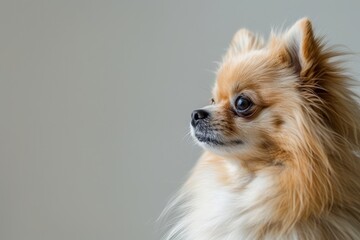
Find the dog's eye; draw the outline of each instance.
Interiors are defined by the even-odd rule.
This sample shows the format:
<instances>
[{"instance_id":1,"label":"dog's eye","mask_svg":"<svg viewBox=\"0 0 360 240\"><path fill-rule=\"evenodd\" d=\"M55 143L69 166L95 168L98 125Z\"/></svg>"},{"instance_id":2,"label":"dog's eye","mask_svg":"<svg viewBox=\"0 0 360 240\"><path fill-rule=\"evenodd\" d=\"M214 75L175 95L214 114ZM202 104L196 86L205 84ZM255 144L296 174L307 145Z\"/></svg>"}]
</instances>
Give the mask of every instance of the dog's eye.
<instances>
[{"instance_id":1,"label":"dog's eye","mask_svg":"<svg viewBox=\"0 0 360 240\"><path fill-rule=\"evenodd\" d=\"M242 95L238 97L235 102L235 106L236 110L240 115L244 115L245 116L249 114L250 112L251 106L252 108L253 103L249 97Z\"/></svg>"},{"instance_id":2,"label":"dog's eye","mask_svg":"<svg viewBox=\"0 0 360 240\"><path fill-rule=\"evenodd\" d=\"M214 98L210 98L212 99L210 101L211 105L215 104L215 102Z\"/></svg>"}]
</instances>

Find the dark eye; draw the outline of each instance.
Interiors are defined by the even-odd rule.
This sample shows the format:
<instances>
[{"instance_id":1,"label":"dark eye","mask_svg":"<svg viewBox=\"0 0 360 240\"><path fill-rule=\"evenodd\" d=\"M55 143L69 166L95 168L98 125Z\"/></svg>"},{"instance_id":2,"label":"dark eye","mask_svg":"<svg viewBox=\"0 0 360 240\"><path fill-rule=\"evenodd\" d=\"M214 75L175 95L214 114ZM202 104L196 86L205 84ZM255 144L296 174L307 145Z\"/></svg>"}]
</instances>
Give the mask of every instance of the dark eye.
<instances>
[{"instance_id":1,"label":"dark eye","mask_svg":"<svg viewBox=\"0 0 360 240\"><path fill-rule=\"evenodd\" d=\"M238 97L235 102L235 107L237 112L242 115L246 115L245 116L249 114L252 106L253 106L253 103L249 97L242 95Z\"/></svg>"},{"instance_id":2,"label":"dark eye","mask_svg":"<svg viewBox=\"0 0 360 240\"><path fill-rule=\"evenodd\" d=\"M215 102L214 98L211 98L210 102L212 105L216 103Z\"/></svg>"}]
</instances>

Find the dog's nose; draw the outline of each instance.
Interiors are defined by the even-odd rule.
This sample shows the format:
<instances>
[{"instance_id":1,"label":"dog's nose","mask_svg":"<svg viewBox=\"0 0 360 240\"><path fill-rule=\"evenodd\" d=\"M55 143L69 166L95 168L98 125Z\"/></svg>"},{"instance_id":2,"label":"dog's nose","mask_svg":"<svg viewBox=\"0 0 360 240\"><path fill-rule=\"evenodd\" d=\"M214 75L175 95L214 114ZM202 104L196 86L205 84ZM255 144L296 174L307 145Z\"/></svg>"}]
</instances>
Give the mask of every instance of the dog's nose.
<instances>
[{"instance_id":1,"label":"dog's nose","mask_svg":"<svg viewBox=\"0 0 360 240\"><path fill-rule=\"evenodd\" d=\"M200 121L207 118L209 116L209 112L206 112L208 111L201 109L197 109L199 110L194 110L191 115L192 120L191 123L191 124L194 128L198 123Z\"/></svg>"}]
</instances>

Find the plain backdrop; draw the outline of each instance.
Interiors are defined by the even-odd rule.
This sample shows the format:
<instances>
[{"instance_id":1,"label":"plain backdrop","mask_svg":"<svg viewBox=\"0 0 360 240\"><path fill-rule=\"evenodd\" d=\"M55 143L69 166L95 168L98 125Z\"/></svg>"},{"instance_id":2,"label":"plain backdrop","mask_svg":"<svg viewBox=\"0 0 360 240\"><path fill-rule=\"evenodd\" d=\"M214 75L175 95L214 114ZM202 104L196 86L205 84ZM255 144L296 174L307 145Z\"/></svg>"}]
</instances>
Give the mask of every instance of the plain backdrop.
<instances>
[{"instance_id":1,"label":"plain backdrop","mask_svg":"<svg viewBox=\"0 0 360 240\"><path fill-rule=\"evenodd\" d=\"M330 44L340 44L355 52L360 52L360 1L354 1L173 1L43 0L0 0L0 240L156 240L161 238L155 222L170 197L182 184L201 152L187 135L191 111L208 103L217 65L236 30L244 26L267 37L272 27L288 27L301 17L307 16L312 19L316 32L327 37ZM360 71L359 58L354 56L349 65L356 77Z\"/></svg>"}]
</instances>

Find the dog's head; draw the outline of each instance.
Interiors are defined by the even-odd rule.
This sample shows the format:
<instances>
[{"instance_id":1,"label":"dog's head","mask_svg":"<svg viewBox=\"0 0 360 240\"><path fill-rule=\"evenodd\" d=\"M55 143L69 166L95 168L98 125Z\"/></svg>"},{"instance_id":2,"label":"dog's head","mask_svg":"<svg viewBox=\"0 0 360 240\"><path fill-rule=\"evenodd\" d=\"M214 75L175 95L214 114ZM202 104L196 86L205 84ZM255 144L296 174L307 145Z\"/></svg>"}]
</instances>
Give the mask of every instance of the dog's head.
<instances>
[{"instance_id":1,"label":"dog's head","mask_svg":"<svg viewBox=\"0 0 360 240\"><path fill-rule=\"evenodd\" d=\"M345 118L351 118L349 107L355 103L344 99L344 95L351 93L346 90L345 83L336 75L331 75L338 70L329 60L334 55L330 52L326 52L318 39L314 37L310 21L306 19L301 19L284 34L271 36L269 42L265 45L262 39L248 31L243 29L236 33L217 73L217 78L213 92L212 104L201 109L193 111L191 118L191 132L196 140L203 148L222 155L244 155L259 153L268 154L276 149L278 154L284 150L293 148L297 143L308 144L315 141L324 141L320 138L326 136L327 132L332 131L340 135L355 139L354 134L350 137L354 125L346 126Z\"/></svg>"}]
</instances>

